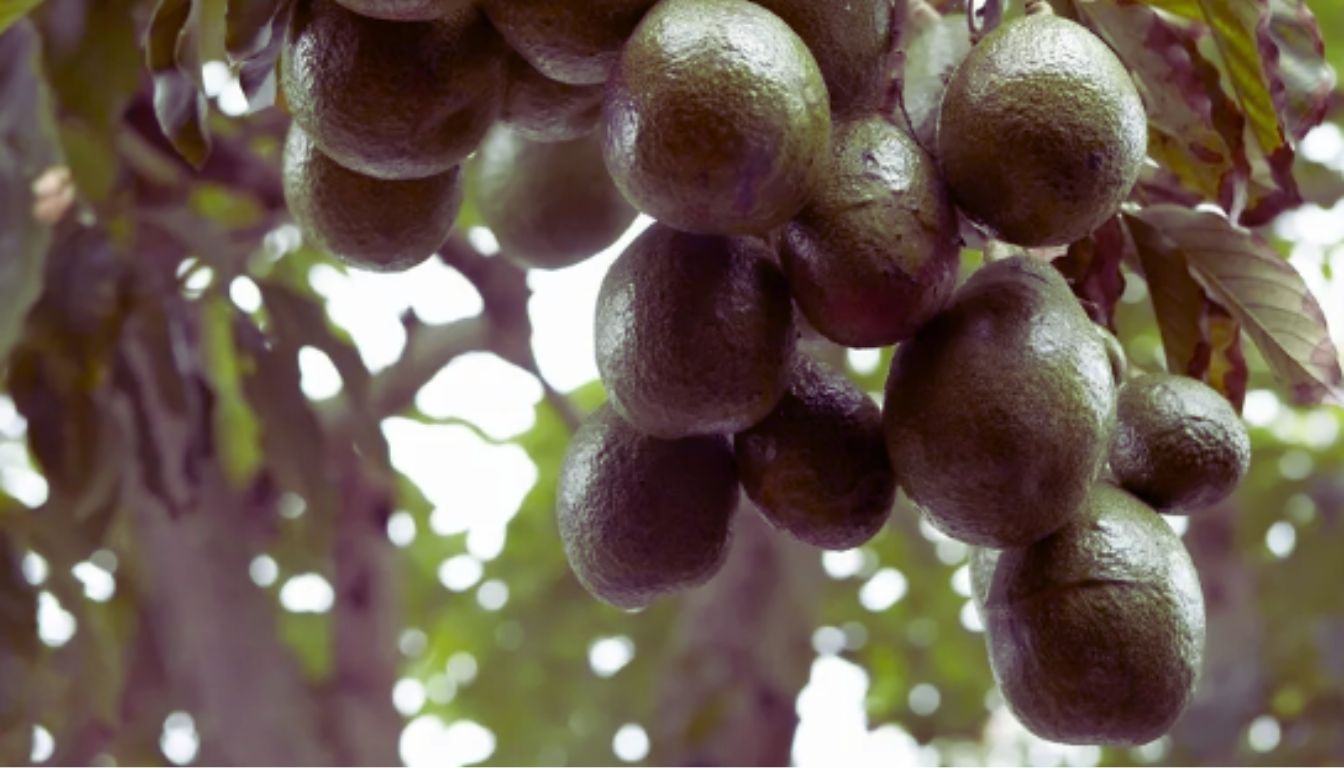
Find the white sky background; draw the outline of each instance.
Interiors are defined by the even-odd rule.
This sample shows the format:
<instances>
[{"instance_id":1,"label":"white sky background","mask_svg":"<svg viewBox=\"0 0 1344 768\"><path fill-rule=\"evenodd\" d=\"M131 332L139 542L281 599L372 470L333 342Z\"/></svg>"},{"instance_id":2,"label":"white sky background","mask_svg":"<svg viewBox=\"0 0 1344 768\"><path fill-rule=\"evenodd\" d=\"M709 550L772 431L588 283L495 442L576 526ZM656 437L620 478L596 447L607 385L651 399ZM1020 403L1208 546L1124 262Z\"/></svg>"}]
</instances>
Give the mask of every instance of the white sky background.
<instances>
[{"instance_id":1,"label":"white sky background","mask_svg":"<svg viewBox=\"0 0 1344 768\"><path fill-rule=\"evenodd\" d=\"M871 726L864 712L868 673L835 655L848 641L844 630L821 627L813 641L819 654L797 703L801 722L793 748L798 766L867 765L930 765L954 763L1096 765L1098 750L1051 745L1027 734L995 699L987 702L988 753L966 744L938 750L920 745L898 725ZM507 523L537 476L532 462L518 446L490 444L465 427L426 425L395 417L384 424L396 467L413 480L436 507L429 534L467 534L468 556L440 573L446 589L476 588L475 565L497 557L505 544ZM331 318L350 332L365 362L375 370L396 360L406 342L399 318L408 308L432 325L476 315L483 305L471 284L436 258L403 274L387 275L320 267L311 275L314 287L326 297ZM560 391L570 391L596 378L592 327L598 286L612 260L650 220L642 216L619 243L579 266L529 275L534 350L543 375ZM499 441L529 430L542 389L531 376L487 354L470 354L455 360L420 392L416 403L427 415L466 419ZM1328 210L1310 207L1282 218L1278 234L1296 243L1290 261L1305 275L1331 322L1338 342L1344 343L1344 204ZM457 765L484 761L494 750L494 735L479 724L416 715L426 696L417 681L402 681L396 701L410 721L402 737L402 758L412 765ZM9 398L0 395L0 486L30 506L46 500L47 484L33 468L22 445L25 426ZM1328 445L1338 438L1336 420L1303 416L1282 407L1275 392L1251 391L1246 406L1246 420L1306 446ZM905 577L891 568L865 570L861 552L829 553L822 561L833 578L854 580L864 606L882 611L905 596ZM290 611L325 611L331 603L330 586L317 574L291 575L281 591L282 605ZM49 646L64 645L78 630L73 618L48 591L41 592L38 633ZM116 558L106 551L75 567L90 600L107 600L115 590ZM318 399L339 392L340 378L323 353L307 349L300 359L305 392ZM190 715L178 712L167 718L161 746L172 761L182 763L193 760L198 742ZM1299 148L1304 156L1344 171L1344 135L1332 124L1314 130ZM612 736L613 756L630 762L647 754L648 738L639 724L628 723ZM1267 534L1265 548L1278 558L1290 556L1296 537L1291 513ZM1266 752L1278 742L1278 723L1268 716L1255 720L1245 737L1253 748ZM933 680L911 685L910 708L935 714L940 697ZM39 587L46 581L46 562L31 552L22 563L25 577ZM264 556L253 564L253 580L266 586L276 580L275 563ZM33 762L46 760L54 749L47 729L35 730ZM248 309L258 297L245 278L230 288L236 302ZM1160 746L1135 751L1135 760L1154 762L1162 757ZM606 651L592 655L595 675L614 674L605 664ZM939 557L964 558L964 550L939 541ZM483 605L508 600L495 583L490 596L478 595ZM392 535L402 546L417 533L413 524ZM1305 471L1299 460L1280 467L1286 477ZM1321 265L1330 264L1335 278L1327 283L1319 278ZM962 620L972 632L980 627L972 610ZM489 232L471 233L478 244L490 246ZM617 641L600 647L629 655Z\"/></svg>"}]
</instances>

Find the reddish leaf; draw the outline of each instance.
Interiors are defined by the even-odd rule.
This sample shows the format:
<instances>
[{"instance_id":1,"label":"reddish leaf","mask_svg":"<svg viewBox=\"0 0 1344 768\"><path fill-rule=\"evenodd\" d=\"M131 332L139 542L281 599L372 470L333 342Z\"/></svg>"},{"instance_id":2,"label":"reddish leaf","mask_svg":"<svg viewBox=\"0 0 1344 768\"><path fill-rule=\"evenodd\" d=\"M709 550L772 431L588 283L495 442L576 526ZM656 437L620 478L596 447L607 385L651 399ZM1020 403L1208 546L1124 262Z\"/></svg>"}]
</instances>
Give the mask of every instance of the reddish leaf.
<instances>
[{"instance_id":1,"label":"reddish leaf","mask_svg":"<svg viewBox=\"0 0 1344 768\"><path fill-rule=\"evenodd\" d=\"M146 61L154 82L154 110L160 126L179 154L195 168L200 169L210 153L211 143L206 123L207 101L197 80L200 69L194 31L195 14L192 0L159 0L146 33Z\"/></svg>"},{"instance_id":2,"label":"reddish leaf","mask_svg":"<svg viewBox=\"0 0 1344 768\"><path fill-rule=\"evenodd\" d=\"M1166 357L1168 371L1201 377L1206 365L1202 348L1207 346L1202 329L1202 311L1206 298L1203 290L1191 276L1184 254L1157 229L1141 219L1126 215L1124 220L1131 234L1148 287Z\"/></svg>"},{"instance_id":3,"label":"reddish leaf","mask_svg":"<svg viewBox=\"0 0 1344 768\"><path fill-rule=\"evenodd\" d=\"M1115 332L1114 316L1115 308L1125 288L1125 280L1121 268L1128 245L1119 217L1113 217L1087 237L1070 245L1066 255L1053 261L1054 266L1065 276L1082 305L1094 321Z\"/></svg>"},{"instance_id":4,"label":"reddish leaf","mask_svg":"<svg viewBox=\"0 0 1344 768\"><path fill-rule=\"evenodd\" d=\"M1260 350L1275 376L1287 386L1294 401L1302 404L1328 402L1344 404L1344 378L1339 353L1331 339L1323 311L1300 275L1265 242L1217 215L1164 205L1151 207L1137 213L1137 220L1148 226L1145 235L1156 235L1166 253L1183 255L1192 276L1206 292L1232 315ZM1137 237L1144 228L1131 226Z\"/></svg>"},{"instance_id":5,"label":"reddish leaf","mask_svg":"<svg viewBox=\"0 0 1344 768\"><path fill-rule=\"evenodd\" d=\"M1257 29L1257 39L1271 87L1270 91L1280 116L1292 137L1299 140L1311 129L1324 120L1335 81L1334 74L1325 59L1323 38L1315 17L1304 0L1270 0L1270 12Z\"/></svg>"},{"instance_id":6,"label":"reddish leaf","mask_svg":"<svg viewBox=\"0 0 1344 768\"><path fill-rule=\"evenodd\" d=\"M1249 371L1242 349L1240 325L1228 311L1216 302L1206 297L1202 307L1201 329L1204 340L1206 366L1200 377L1212 387L1222 393L1240 413L1244 401Z\"/></svg>"}]
</instances>

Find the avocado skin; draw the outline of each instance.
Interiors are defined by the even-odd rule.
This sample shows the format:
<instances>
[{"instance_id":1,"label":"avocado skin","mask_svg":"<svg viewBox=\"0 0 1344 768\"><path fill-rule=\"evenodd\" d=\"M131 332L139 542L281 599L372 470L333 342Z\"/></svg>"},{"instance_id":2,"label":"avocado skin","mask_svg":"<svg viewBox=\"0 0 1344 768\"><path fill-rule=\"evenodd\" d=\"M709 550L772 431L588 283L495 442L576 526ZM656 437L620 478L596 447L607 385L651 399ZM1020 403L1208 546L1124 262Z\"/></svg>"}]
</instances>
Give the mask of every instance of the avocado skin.
<instances>
[{"instance_id":1,"label":"avocado skin","mask_svg":"<svg viewBox=\"0 0 1344 768\"><path fill-rule=\"evenodd\" d=\"M780 250L781 262L800 308L819 333L847 347L882 347L906 339L949 301L961 262L957 215L934 161L901 129L879 116L842 124L836 132L827 175L812 200L784 229Z\"/></svg>"},{"instance_id":2,"label":"avocado skin","mask_svg":"<svg viewBox=\"0 0 1344 768\"><path fill-rule=\"evenodd\" d=\"M504 125L497 125L487 136L467 167L481 220L495 233L505 256L527 267L553 269L572 265L611 245L623 234L637 215L609 179L602 160L600 142L592 134L563 142L542 143L530 141Z\"/></svg>"},{"instance_id":3,"label":"avocado skin","mask_svg":"<svg viewBox=\"0 0 1344 768\"><path fill-rule=\"evenodd\" d=\"M429 21L464 12L474 4L475 0L336 0L342 5L353 12L370 17L393 21Z\"/></svg>"},{"instance_id":4,"label":"avocado skin","mask_svg":"<svg viewBox=\"0 0 1344 768\"><path fill-rule=\"evenodd\" d=\"M575 85L595 85L607 80L625 42L655 0L481 0L483 10L511 47L548 78Z\"/></svg>"},{"instance_id":5,"label":"avocado skin","mask_svg":"<svg viewBox=\"0 0 1344 768\"><path fill-rule=\"evenodd\" d=\"M743 487L768 522L810 545L841 551L858 546L873 538L888 518L895 497L895 481L887 455L879 409L872 399L844 376L799 353L796 358L789 390L765 420L734 437L735 454Z\"/></svg>"},{"instance_id":6,"label":"avocado skin","mask_svg":"<svg viewBox=\"0 0 1344 768\"><path fill-rule=\"evenodd\" d=\"M290 210L304 235L328 252L351 265L373 271L404 271L427 259L447 240L463 199L463 186L459 167L425 178L401 180L376 179L345 168L322 153L298 124L291 124L283 158L283 180L285 197Z\"/></svg>"},{"instance_id":7,"label":"avocado skin","mask_svg":"<svg viewBox=\"0 0 1344 768\"><path fill-rule=\"evenodd\" d=\"M1078 23L1050 14L1036 14L1008 21L980 41L956 69L942 99L938 127L939 158L954 199L964 213L990 230L998 239L1024 246L1062 245L1081 239L1114 214L1136 181L1147 151L1147 119L1142 102L1127 69L1101 40Z\"/></svg>"},{"instance_id":8,"label":"avocado skin","mask_svg":"<svg viewBox=\"0 0 1344 768\"><path fill-rule=\"evenodd\" d=\"M280 80L290 113L328 156L350 169L382 179L422 178L447 171L472 152L498 115L504 84L504 45L481 14L474 8L433 21L403 22L374 19L356 14L331 0L298 0L281 57Z\"/></svg>"},{"instance_id":9,"label":"avocado skin","mask_svg":"<svg viewBox=\"0 0 1344 768\"><path fill-rule=\"evenodd\" d=\"M656 222L640 235L612 265L599 290L595 328L597 365L614 409L644 433L666 438L741 431L762 420L776 405L785 392L797 335L786 281L772 261L770 249L755 239L688 234Z\"/></svg>"},{"instance_id":10,"label":"avocado skin","mask_svg":"<svg viewBox=\"0 0 1344 768\"><path fill-rule=\"evenodd\" d=\"M1190 377L1158 373L1140 376L1128 381L1120 391L1118 401L1118 425L1110 455L1110 465L1118 483L1152 505L1167 512L1186 511L1216 504L1234 491L1250 467L1251 445L1247 429L1227 399L1207 385Z\"/></svg>"},{"instance_id":11,"label":"avocado skin","mask_svg":"<svg viewBox=\"0 0 1344 768\"><path fill-rule=\"evenodd\" d=\"M1109 485L1099 483L1085 501L1078 520L1028 548L1005 550L996 558L986 600L986 635L993 673L1011 710L1035 735L1058 742L1079 744L1136 745L1147 743L1167 732L1190 701L1200 673L1205 637L1204 603L1197 572L1179 537L1153 510L1131 494Z\"/></svg>"},{"instance_id":12,"label":"avocado skin","mask_svg":"<svg viewBox=\"0 0 1344 768\"><path fill-rule=\"evenodd\" d=\"M898 483L935 526L965 543L998 548L1024 546L1062 527L1076 513L1103 464L1115 419L1115 384L1105 344L1072 295L1064 279L1050 265L1017 256L981 267L955 295L952 304L897 350L887 382L884 421L888 446Z\"/></svg>"},{"instance_id":13,"label":"avocado skin","mask_svg":"<svg viewBox=\"0 0 1344 768\"><path fill-rule=\"evenodd\" d=\"M660 596L704 583L721 567L727 553L731 520L739 500L739 487L729 443L724 436L699 436L669 441L642 435L605 404L588 417L572 439L560 471L557 508L559 530L565 553L579 582L594 596L619 608L641 608Z\"/></svg>"},{"instance_id":14,"label":"avocado skin","mask_svg":"<svg viewBox=\"0 0 1344 768\"><path fill-rule=\"evenodd\" d=\"M575 86L548 78L516 54L511 54L506 65L507 86L499 120L528 140L540 142L566 141L590 134L599 123L604 89L601 85Z\"/></svg>"},{"instance_id":15,"label":"avocado skin","mask_svg":"<svg viewBox=\"0 0 1344 768\"><path fill-rule=\"evenodd\" d=\"M663 0L646 15L626 45L606 90L603 109L604 151L608 169L625 196L641 211L678 230L701 234L762 235L787 221L806 203L820 177L829 148L831 125L827 91L819 68L803 41L778 16L745 0Z\"/></svg>"},{"instance_id":16,"label":"avocado skin","mask_svg":"<svg viewBox=\"0 0 1344 768\"><path fill-rule=\"evenodd\" d=\"M891 57L899 43L906 13L907 0L847 0L841 3L826 3L815 0L756 0L758 4L780 16L805 42L816 60L828 90L832 113L842 116L855 116L874 113L882 107L890 77Z\"/></svg>"}]
</instances>

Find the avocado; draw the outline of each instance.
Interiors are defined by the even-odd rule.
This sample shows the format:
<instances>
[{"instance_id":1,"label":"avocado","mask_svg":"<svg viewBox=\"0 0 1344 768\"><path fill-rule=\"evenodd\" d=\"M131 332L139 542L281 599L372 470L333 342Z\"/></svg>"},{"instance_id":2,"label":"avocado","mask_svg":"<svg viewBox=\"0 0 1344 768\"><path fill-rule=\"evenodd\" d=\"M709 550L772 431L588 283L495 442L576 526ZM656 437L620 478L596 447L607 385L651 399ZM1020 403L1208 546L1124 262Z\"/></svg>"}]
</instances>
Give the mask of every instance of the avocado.
<instances>
[{"instance_id":1,"label":"avocado","mask_svg":"<svg viewBox=\"0 0 1344 768\"><path fill-rule=\"evenodd\" d=\"M752 239L689 234L655 223L642 233L612 265L599 290L595 328L597 366L614 409L641 431L663 438L742 431L766 417L785 393L796 336L787 284L763 242Z\"/></svg>"},{"instance_id":2,"label":"avocado","mask_svg":"<svg viewBox=\"0 0 1344 768\"><path fill-rule=\"evenodd\" d=\"M548 78L574 85L595 85L606 81L624 43L655 0L481 0L486 14L511 47Z\"/></svg>"},{"instance_id":3,"label":"avocado","mask_svg":"<svg viewBox=\"0 0 1344 768\"><path fill-rule=\"evenodd\" d=\"M993 674L1011 711L1032 733L1052 741L1078 744L1141 745L1165 734L1190 701L1200 673L1205 639L1204 603L1197 572L1180 539L1156 512L1132 495L1105 483L1092 488L1076 521L1028 547L1002 551L994 562L985 599L986 635Z\"/></svg>"},{"instance_id":4,"label":"avocado","mask_svg":"<svg viewBox=\"0 0 1344 768\"><path fill-rule=\"evenodd\" d=\"M896 350L887 383L883 426L898 483L938 529L968 544L998 548L1024 546L1064 526L1077 511L1103 464L1115 421L1115 385L1106 346L1060 274L1048 264L1017 256L981 267L954 296L952 304Z\"/></svg>"},{"instance_id":5,"label":"avocado","mask_svg":"<svg viewBox=\"0 0 1344 768\"><path fill-rule=\"evenodd\" d=\"M594 596L620 608L641 608L660 596L705 582L721 567L727 554L732 516L739 502L739 485L728 440L719 435L663 440L641 434L605 405L589 416L571 440L560 471L557 499L558 530L569 563L580 583Z\"/></svg>"}]
</instances>

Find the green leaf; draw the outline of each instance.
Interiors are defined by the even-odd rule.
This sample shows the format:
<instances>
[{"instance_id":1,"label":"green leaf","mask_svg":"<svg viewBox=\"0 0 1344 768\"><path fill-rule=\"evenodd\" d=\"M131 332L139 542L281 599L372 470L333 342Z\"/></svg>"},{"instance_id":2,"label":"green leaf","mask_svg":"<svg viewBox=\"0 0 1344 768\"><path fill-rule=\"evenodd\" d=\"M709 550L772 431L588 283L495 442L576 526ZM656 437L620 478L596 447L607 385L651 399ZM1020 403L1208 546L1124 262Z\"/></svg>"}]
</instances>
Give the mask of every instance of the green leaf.
<instances>
[{"instance_id":1,"label":"green leaf","mask_svg":"<svg viewBox=\"0 0 1344 768\"><path fill-rule=\"evenodd\" d=\"M227 0L225 41L226 49L230 57L235 60L247 60L260 53L268 47L275 32L271 24L282 4L280 0Z\"/></svg>"},{"instance_id":2,"label":"green leaf","mask_svg":"<svg viewBox=\"0 0 1344 768\"><path fill-rule=\"evenodd\" d=\"M1301 276L1264 241L1215 214L1162 205L1142 210L1135 216L1161 235L1167 245L1184 256L1192 276L1207 293L1231 314L1256 344L1276 377L1287 386L1293 400L1300 404L1331 402L1344 405L1344 378L1339 353L1331 339L1323 311Z\"/></svg>"},{"instance_id":3,"label":"green leaf","mask_svg":"<svg viewBox=\"0 0 1344 768\"><path fill-rule=\"evenodd\" d=\"M1202 344L1201 309L1206 298L1202 289L1190 274L1185 255L1156 228L1142 219L1126 215L1124 219L1134 241L1141 269L1148 284L1150 299L1155 313L1169 372L1188 375L1198 367L1199 348Z\"/></svg>"},{"instance_id":4,"label":"green leaf","mask_svg":"<svg viewBox=\"0 0 1344 768\"><path fill-rule=\"evenodd\" d=\"M0 36L0 364L7 357L16 340L23 319L40 292L44 259L51 239L51 225L36 218L33 183L42 173L62 163L58 135L51 111L51 102L41 71L40 38L31 23L24 21L12 26Z\"/></svg>"},{"instance_id":5,"label":"green leaf","mask_svg":"<svg viewBox=\"0 0 1344 768\"><path fill-rule=\"evenodd\" d=\"M0 33L4 32L44 0L0 0Z\"/></svg>"},{"instance_id":6,"label":"green leaf","mask_svg":"<svg viewBox=\"0 0 1344 768\"><path fill-rule=\"evenodd\" d=\"M1257 28L1258 38L1271 85L1271 92L1280 115L1291 136L1299 141L1312 128L1321 123L1326 116L1335 82L1335 76L1325 58L1324 41L1316 19L1304 0L1270 0L1270 13L1268 21Z\"/></svg>"},{"instance_id":7,"label":"green leaf","mask_svg":"<svg viewBox=\"0 0 1344 768\"><path fill-rule=\"evenodd\" d=\"M260 426L243 393L239 355L233 336L234 311L228 300L213 292L201 302L201 340L204 371L216 395L212 416L214 438L225 476L235 488L245 488L262 465Z\"/></svg>"}]
</instances>

